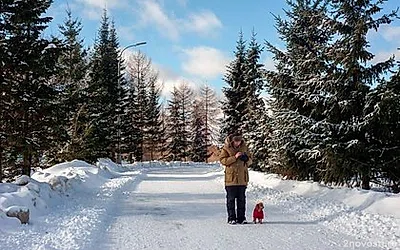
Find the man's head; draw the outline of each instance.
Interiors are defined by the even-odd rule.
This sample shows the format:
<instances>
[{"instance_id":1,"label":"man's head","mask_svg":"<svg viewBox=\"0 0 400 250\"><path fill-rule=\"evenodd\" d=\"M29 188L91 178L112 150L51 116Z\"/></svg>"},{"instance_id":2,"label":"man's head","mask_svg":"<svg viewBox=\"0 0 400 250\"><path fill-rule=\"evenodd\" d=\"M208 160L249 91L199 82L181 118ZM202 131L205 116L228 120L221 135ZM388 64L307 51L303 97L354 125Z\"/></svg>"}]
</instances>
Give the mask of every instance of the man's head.
<instances>
[{"instance_id":1,"label":"man's head","mask_svg":"<svg viewBox=\"0 0 400 250\"><path fill-rule=\"evenodd\" d=\"M241 144L243 140L242 136L239 134L233 134L232 139L232 145L236 148L238 148Z\"/></svg>"}]
</instances>

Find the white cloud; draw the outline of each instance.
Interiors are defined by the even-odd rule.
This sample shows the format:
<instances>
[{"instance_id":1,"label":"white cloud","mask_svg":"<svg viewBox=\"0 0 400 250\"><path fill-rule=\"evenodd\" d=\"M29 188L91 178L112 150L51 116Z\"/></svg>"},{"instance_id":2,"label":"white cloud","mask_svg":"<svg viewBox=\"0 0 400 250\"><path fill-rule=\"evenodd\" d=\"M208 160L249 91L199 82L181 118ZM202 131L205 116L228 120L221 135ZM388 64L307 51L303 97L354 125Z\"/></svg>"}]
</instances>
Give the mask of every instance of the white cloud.
<instances>
[{"instance_id":1,"label":"white cloud","mask_svg":"<svg viewBox=\"0 0 400 250\"><path fill-rule=\"evenodd\" d=\"M266 70L270 70L272 71L276 70L275 63L272 57L267 57L264 62L264 67Z\"/></svg>"},{"instance_id":2,"label":"white cloud","mask_svg":"<svg viewBox=\"0 0 400 250\"><path fill-rule=\"evenodd\" d=\"M100 20L103 13L100 9L93 8L91 7L86 7L88 8L84 8L82 11L84 15L85 16L91 20Z\"/></svg>"},{"instance_id":3,"label":"white cloud","mask_svg":"<svg viewBox=\"0 0 400 250\"><path fill-rule=\"evenodd\" d=\"M169 13L159 1L155 0L138 0L139 8L137 12L140 16L141 24L147 27L155 26L162 35L172 40L178 40L182 33L193 32L202 35L215 35L218 29L222 28L223 25L216 15L212 12L207 10L189 13L186 17L180 18L176 17L173 13ZM186 1L184 1L180 4L186 6Z\"/></svg>"},{"instance_id":4,"label":"white cloud","mask_svg":"<svg viewBox=\"0 0 400 250\"><path fill-rule=\"evenodd\" d=\"M127 0L75 0L76 4L79 5L82 12L86 17L92 20L100 20L103 13L103 9L107 9L109 11L113 9L120 9L129 6L129 1Z\"/></svg>"},{"instance_id":5,"label":"white cloud","mask_svg":"<svg viewBox=\"0 0 400 250\"><path fill-rule=\"evenodd\" d=\"M127 6L128 3L127 0L75 0L78 2L82 3L87 6L99 9L103 9L105 8L110 9L114 9L121 8Z\"/></svg>"},{"instance_id":6,"label":"white cloud","mask_svg":"<svg viewBox=\"0 0 400 250\"><path fill-rule=\"evenodd\" d=\"M211 47L202 46L189 49L182 49L185 58L182 64L182 68L185 72L203 79L212 79L224 73L226 69L226 65L228 64L230 60L224 53L217 49Z\"/></svg>"},{"instance_id":7,"label":"white cloud","mask_svg":"<svg viewBox=\"0 0 400 250\"><path fill-rule=\"evenodd\" d=\"M396 50L391 52L385 51L381 51L375 54L375 56L372 61L372 63L376 63L385 61L386 60L387 60L394 55L395 55L395 57L398 61L400 58L400 51L398 50Z\"/></svg>"},{"instance_id":8,"label":"white cloud","mask_svg":"<svg viewBox=\"0 0 400 250\"><path fill-rule=\"evenodd\" d=\"M185 77L175 72L171 69L167 67L161 65L155 64L153 64L154 68L159 72L159 85L163 87L162 90L162 96L167 99L170 98L171 92L172 92L174 87L179 87L180 84L184 83L188 84L191 89L195 92L199 90L199 84L196 84L194 80Z\"/></svg>"},{"instance_id":9,"label":"white cloud","mask_svg":"<svg viewBox=\"0 0 400 250\"><path fill-rule=\"evenodd\" d=\"M160 33L173 40L178 39L179 35L178 25L174 18L167 15L159 3L153 0L139 0L140 9L140 14L141 20L144 24L151 25L155 25L158 29Z\"/></svg>"},{"instance_id":10,"label":"white cloud","mask_svg":"<svg viewBox=\"0 0 400 250\"><path fill-rule=\"evenodd\" d=\"M187 24L187 29L194 32L199 33L203 35L211 35L218 29L222 28L222 23L214 13L209 11L203 11L199 13L194 13L190 14L189 18L189 22Z\"/></svg>"},{"instance_id":11,"label":"white cloud","mask_svg":"<svg viewBox=\"0 0 400 250\"><path fill-rule=\"evenodd\" d=\"M125 26L118 26L117 29L117 33L120 38L130 41L134 41L135 39L134 31L133 27Z\"/></svg>"},{"instance_id":12,"label":"white cloud","mask_svg":"<svg viewBox=\"0 0 400 250\"><path fill-rule=\"evenodd\" d=\"M400 26L394 26L384 25L386 26L382 26L382 28L380 32L384 39L391 42L400 40Z\"/></svg>"}]
</instances>

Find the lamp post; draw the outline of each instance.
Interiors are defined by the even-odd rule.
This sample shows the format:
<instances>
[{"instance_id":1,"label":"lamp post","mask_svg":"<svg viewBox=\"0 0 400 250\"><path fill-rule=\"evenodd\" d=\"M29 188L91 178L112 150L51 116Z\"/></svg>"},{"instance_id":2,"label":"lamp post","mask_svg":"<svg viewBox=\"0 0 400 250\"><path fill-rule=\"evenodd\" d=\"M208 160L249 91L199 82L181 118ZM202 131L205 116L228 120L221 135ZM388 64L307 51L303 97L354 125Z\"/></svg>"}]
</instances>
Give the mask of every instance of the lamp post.
<instances>
[{"instance_id":1,"label":"lamp post","mask_svg":"<svg viewBox=\"0 0 400 250\"><path fill-rule=\"evenodd\" d=\"M118 164L121 164L121 126L120 128L121 122L121 105L119 101L118 105L119 105L117 121L118 130L117 133L118 140L117 153L117 159L116 159ZM146 43L144 40L143 42L139 42L134 44L129 45L125 47L120 51L118 61L118 68L117 66L118 74L118 90L120 90L121 86L121 71L120 73L121 63L122 59L121 58L123 53L126 49L143 45L147 44Z\"/></svg>"}]
</instances>

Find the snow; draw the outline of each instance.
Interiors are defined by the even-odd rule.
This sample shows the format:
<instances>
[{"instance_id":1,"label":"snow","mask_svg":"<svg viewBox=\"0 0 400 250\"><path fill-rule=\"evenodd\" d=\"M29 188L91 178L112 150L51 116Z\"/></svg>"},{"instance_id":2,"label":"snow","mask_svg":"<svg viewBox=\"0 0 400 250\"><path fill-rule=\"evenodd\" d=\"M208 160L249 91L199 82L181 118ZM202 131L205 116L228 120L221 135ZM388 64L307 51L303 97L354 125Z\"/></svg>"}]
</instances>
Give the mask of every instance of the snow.
<instances>
[{"instance_id":1,"label":"snow","mask_svg":"<svg viewBox=\"0 0 400 250\"><path fill-rule=\"evenodd\" d=\"M29 209L25 207L19 206L12 206L4 210L5 213L10 213L15 214L19 212L29 212Z\"/></svg>"},{"instance_id":2,"label":"snow","mask_svg":"<svg viewBox=\"0 0 400 250\"><path fill-rule=\"evenodd\" d=\"M0 249L173 249L344 249L400 249L400 196L388 193L342 188L333 188L310 182L300 182L280 179L277 175L267 174L251 171L249 185L247 191L247 219L251 221L252 210L257 201L263 201L265 207L266 223L255 225L227 225L226 220L223 168L218 164L146 162L120 166L107 159L101 159L94 165L77 160L56 165L51 168L35 172L31 177L22 177L16 181L26 185L20 186L15 183L0 184ZM17 219L6 217L4 212L8 209L16 210L29 208L31 220L28 225L21 225Z\"/></svg>"},{"instance_id":3,"label":"snow","mask_svg":"<svg viewBox=\"0 0 400 250\"><path fill-rule=\"evenodd\" d=\"M53 43L49 43L44 49L44 51L48 49L54 49L58 47L54 44Z\"/></svg>"},{"instance_id":4,"label":"snow","mask_svg":"<svg viewBox=\"0 0 400 250\"><path fill-rule=\"evenodd\" d=\"M30 179L28 176L24 175L19 177L18 177L16 181L15 180L15 184L20 185L18 186L22 186L25 185L29 183Z\"/></svg>"}]
</instances>

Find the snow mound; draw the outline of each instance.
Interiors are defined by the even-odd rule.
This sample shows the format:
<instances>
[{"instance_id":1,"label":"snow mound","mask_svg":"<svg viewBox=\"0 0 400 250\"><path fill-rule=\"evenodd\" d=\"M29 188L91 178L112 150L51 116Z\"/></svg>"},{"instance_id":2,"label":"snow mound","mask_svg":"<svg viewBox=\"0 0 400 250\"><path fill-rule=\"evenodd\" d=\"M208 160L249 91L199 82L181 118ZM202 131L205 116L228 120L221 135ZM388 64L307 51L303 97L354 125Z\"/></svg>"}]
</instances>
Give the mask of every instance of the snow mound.
<instances>
[{"instance_id":1,"label":"snow mound","mask_svg":"<svg viewBox=\"0 0 400 250\"><path fill-rule=\"evenodd\" d=\"M23 186L29 183L30 179L28 176L24 175L23 175L19 177L18 177L14 183L20 186Z\"/></svg>"},{"instance_id":2,"label":"snow mound","mask_svg":"<svg viewBox=\"0 0 400 250\"><path fill-rule=\"evenodd\" d=\"M29 212L29 209L27 207L19 206L12 206L4 210L5 213L12 213L25 212Z\"/></svg>"},{"instance_id":3,"label":"snow mound","mask_svg":"<svg viewBox=\"0 0 400 250\"><path fill-rule=\"evenodd\" d=\"M0 225L6 225L9 219L4 215L10 208L24 208L29 209L33 221L39 216L49 213L49 209L53 208L62 203L64 198L77 193L92 193L97 191L106 181L119 175L125 168L118 166L108 159L100 159L96 166L79 160L57 164L52 167L33 173L32 178L25 176L21 176L13 183L0 183Z\"/></svg>"},{"instance_id":4,"label":"snow mound","mask_svg":"<svg viewBox=\"0 0 400 250\"><path fill-rule=\"evenodd\" d=\"M303 181L282 180L276 174L267 174L250 171L250 184L248 189L256 198L264 201L264 204L281 207L283 211L289 211L298 215L298 220L302 221L322 224L335 231L342 232L360 239L369 240L374 240L374 242L388 242L388 239L392 245L400 246L400 195L380 192L346 188L333 188L324 186L315 182ZM268 207L265 212L268 213Z\"/></svg>"}]
</instances>

